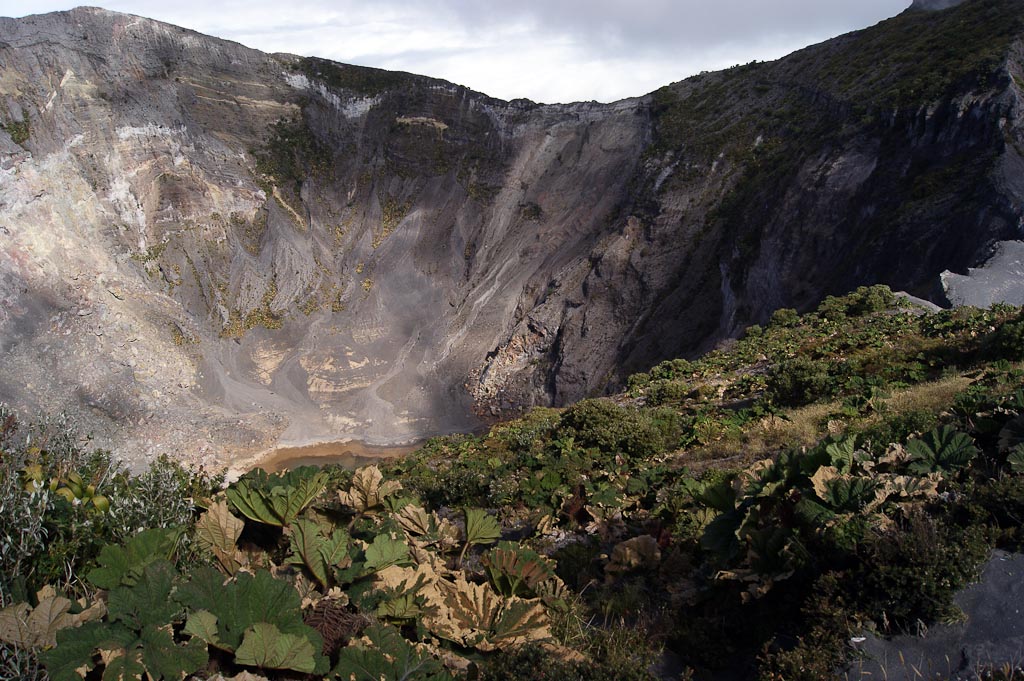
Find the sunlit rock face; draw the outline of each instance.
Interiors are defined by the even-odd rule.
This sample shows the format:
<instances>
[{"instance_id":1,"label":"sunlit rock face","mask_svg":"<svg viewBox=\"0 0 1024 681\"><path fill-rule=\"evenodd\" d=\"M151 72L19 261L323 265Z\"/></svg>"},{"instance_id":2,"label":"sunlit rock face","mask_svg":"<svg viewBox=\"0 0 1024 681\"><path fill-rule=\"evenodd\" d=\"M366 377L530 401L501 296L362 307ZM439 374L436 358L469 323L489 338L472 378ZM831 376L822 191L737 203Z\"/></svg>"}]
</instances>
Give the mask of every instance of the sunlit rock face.
<instances>
[{"instance_id":1,"label":"sunlit rock face","mask_svg":"<svg viewBox=\"0 0 1024 681\"><path fill-rule=\"evenodd\" d=\"M601 392L660 359L702 351L784 306L804 307L858 285L883 282L925 297L942 297L938 274L980 265L996 242L1020 238L1019 90L1008 74L979 86L945 93L926 106L858 108L823 65L848 62L857 41L846 36L773 64L759 64L683 81L644 97L611 104L543 105L500 101L442 81L257 51L142 18L92 9L0 22L0 399L30 410L71 411L101 443L140 463L160 453L215 466L283 443L354 438L381 445L472 428L536 404L561 404ZM1007 69L1019 71L1016 52L1008 52ZM837 133L823 136L816 120Z\"/></svg>"}]
</instances>

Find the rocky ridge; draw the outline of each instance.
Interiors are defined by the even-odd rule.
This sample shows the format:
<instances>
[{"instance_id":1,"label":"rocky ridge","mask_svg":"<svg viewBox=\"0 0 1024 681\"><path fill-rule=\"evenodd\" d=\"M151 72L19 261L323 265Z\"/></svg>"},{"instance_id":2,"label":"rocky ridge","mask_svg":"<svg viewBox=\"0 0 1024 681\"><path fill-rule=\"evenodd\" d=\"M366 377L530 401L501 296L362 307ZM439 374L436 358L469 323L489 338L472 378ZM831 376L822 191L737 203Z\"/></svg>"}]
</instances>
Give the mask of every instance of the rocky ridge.
<instances>
[{"instance_id":1,"label":"rocky ridge","mask_svg":"<svg viewBox=\"0 0 1024 681\"><path fill-rule=\"evenodd\" d=\"M0 399L28 408L64 408L81 415L99 440L146 459L162 452L218 464L283 443L351 437L382 445L470 427L534 404L562 404L596 392L661 359L703 351L784 305L806 309L826 295L878 281L936 301L943 298L938 275L984 264L997 243L1022 237L1020 0L973 0L941 13L912 12L769 64L753 64L676 83L646 96L610 104L541 105L526 101L503 102L443 81L286 55L271 55L150 20L91 8L0 22L0 350L5 358ZM928 45L958 35L957 49L940 54Z\"/></svg>"}]
</instances>

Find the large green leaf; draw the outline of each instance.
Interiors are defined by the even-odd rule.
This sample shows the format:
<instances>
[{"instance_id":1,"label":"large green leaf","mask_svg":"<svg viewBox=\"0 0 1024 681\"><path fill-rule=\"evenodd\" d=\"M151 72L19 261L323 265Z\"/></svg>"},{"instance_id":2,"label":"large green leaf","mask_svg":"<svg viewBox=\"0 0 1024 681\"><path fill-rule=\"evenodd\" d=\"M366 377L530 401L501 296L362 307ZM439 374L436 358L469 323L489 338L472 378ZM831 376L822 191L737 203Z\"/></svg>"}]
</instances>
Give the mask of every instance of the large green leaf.
<instances>
[{"instance_id":1,"label":"large green leaf","mask_svg":"<svg viewBox=\"0 0 1024 681\"><path fill-rule=\"evenodd\" d=\"M1007 456L1007 464L1013 472L1019 474L1024 473L1024 444L1019 444L1010 450Z\"/></svg>"},{"instance_id":2,"label":"large green leaf","mask_svg":"<svg viewBox=\"0 0 1024 681\"><path fill-rule=\"evenodd\" d=\"M159 560L169 560L173 555L182 533L181 529L147 529L134 536L123 546L107 545L102 548L97 559L99 566L88 573L87 577L95 586L105 589L112 589L121 584L133 584L147 565Z\"/></svg>"},{"instance_id":3,"label":"large green leaf","mask_svg":"<svg viewBox=\"0 0 1024 681\"><path fill-rule=\"evenodd\" d=\"M164 626L176 619L182 608L171 596L177 572L172 564L161 560L147 567L135 585L118 587L110 592L108 599L108 616L111 621L119 621L136 631L140 631L147 626Z\"/></svg>"},{"instance_id":4,"label":"large green leaf","mask_svg":"<svg viewBox=\"0 0 1024 681\"><path fill-rule=\"evenodd\" d=\"M715 554L721 560L727 560L733 556L739 551L740 545L736 533L745 518L744 514L736 509L719 515L706 526L700 540L701 547Z\"/></svg>"},{"instance_id":5,"label":"large green leaf","mask_svg":"<svg viewBox=\"0 0 1024 681\"><path fill-rule=\"evenodd\" d=\"M328 474L311 467L303 467L281 474L269 475L260 469L250 472L226 490L226 495L233 506L246 517L257 522L274 526L289 526L313 500L323 492L329 479Z\"/></svg>"},{"instance_id":6,"label":"large green leaf","mask_svg":"<svg viewBox=\"0 0 1024 681\"><path fill-rule=\"evenodd\" d=\"M701 487L695 496L695 500L722 513L727 513L735 509L736 505L736 494L730 482L726 480L722 480L710 485L701 483Z\"/></svg>"},{"instance_id":7,"label":"large green leaf","mask_svg":"<svg viewBox=\"0 0 1024 681\"><path fill-rule=\"evenodd\" d=\"M1006 453L1023 444L1024 444L1024 416L1019 416L1007 422L1000 431L999 436L999 448L1000 452Z\"/></svg>"},{"instance_id":8,"label":"large green leaf","mask_svg":"<svg viewBox=\"0 0 1024 681\"><path fill-rule=\"evenodd\" d=\"M330 536L324 536L324 529L320 524L308 519L298 519L291 525L289 538L292 554L287 560L288 564L304 565L324 589L328 588L332 585L335 568L343 568L352 563L349 554L350 538L347 532L337 528L332 530Z\"/></svg>"},{"instance_id":9,"label":"large green leaf","mask_svg":"<svg viewBox=\"0 0 1024 681\"><path fill-rule=\"evenodd\" d=\"M494 543L501 538L501 527L495 518L482 509L465 509L466 529L466 544L471 545L481 545Z\"/></svg>"},{"instance_id":10,"label":"large green leaf","mask_svg":"<svg viewBox=\"0 0 1024 681\"><path fill-rule=\"evenodd\" d=\"M85 672L93 670L96 666L95 658L97 649L110 649L123 648L131 644L136 638L136 634L122 625L97 622L90 622L78 628L63 629L56 633L57 647L43 652L39 656L46 668L51 681L82 681Z\"/></svg>"},{"instance_id":11,"label":"large green leaf","mask_svg":"<svg viewBox=\"0 0 1024 681\"><path fill-rule=\"evenodd\" d=\"M219 637L217 617L208 611L204 610L199 610L191 613L189 615L184 628L184 632L209 644L215 647L221 648Z\"/></svg>"},{"instance_id":12,"label":"large green leaf","mask_svg":"<svg viewBox=\"0 0 1024 681\"><path fill-rule=\"evenodd\" d=\"M935 472L946 473L968 466L979 451L971 437L947 425L931 431L920 439L912 439L907 442L906 448L910 455L908 469L912 474L925 475Z\"/></svg>"},{"instance_id":13,"label":"large green leaf","mask_svg":"<svg viewBox=\"0 0 1024 681\"><path fill-rule=\"evenodd\" d=\"M174 641L173 627L182 608L173 596L177 572L166 560L159 560L147 566L134 584L119 586L111 590L108 599L108 622L69 631L67 636L58 635L58 645L47 664L53 666L51 674L55 679L73 670L93 668L95 655L99 655L102 664L104 681L124 681L146 677L155 681L162 679L178 681L203 666L207 660L207 644L197 638L180 645ZM78 666L68 670L74 659L78 659Z\"/></svg>"},{"instance_id":14,"label":"large green leaf","mask_svg":"<svg viewBox=\"0 0 1024 681\"><path fill-rule=\"evenodd\" d=\"M812 499L808 497L803 497L794 507L793 511L795 516L802 525L813 528L820 528L824 527L836 517L835 513Z\"/></svg>"},{"instance_id":15,"label":"large green leaf","mask_svg":"<svg viewBox=\"0 0 1024 681\"><path fill-rule=\"evenodd\" d=\"M554 576L554 569L548 560L532 550L518 546L509 542L502 542L499 546L485 554L481 561L492 585L503 596L520 596L531 597L537 595L537 587Z\"/></svg>"},{"instance_id":16,"label":"large green leaf","mask_svg":"<svg viewBox=\"0 0 1024 681\"><path fill-rule=\"evenodd\" d=\"M104 667L101 681L136 681L148 678L142 650L134 645L123 648L101 649L100 654ZM154 672L151 676L153 681L157 681L161 678L160 674ZM180 677L170 677L171 679L184 678Z\"/></svg>"},{"instance_id":17,"label":"large green leaf","mask_svg":"<svg viewBox=\"0 0 1024 681\"><path fill-rule=\"evenodd\" d=\"M161 678L171 681L177 681L188 676L203 667L208 661L207 644L199 639L192 639L181 645L175 643L169 626L164 627L148 627L141 633L140 640L143 661L148 675L153 678Z\"/></svg>"},{"instance_id":18,"label":"large green leaf","mask_svg":"<svg viewBox=\"0 0 1024 681\"><path fill-rule=\"evenodd\" d=\"M830 441L825 448L832 466L836 468L840 474L851 474L860 468L867 462L872 461L869 453L856 448L856 436L849 436L842 439Z\"/></svg>"},{"instance_id":19,"label":"large green leaf","mask_svg":"<svg viewBox=\"0 0 1024 681\"><path fill-rule=\"evenodd\" d=\"M512 598L506 600L501 612L494 624L494 632L489 639L489 643L498 648L514 647L528 642L550 640L552 636L550 621L542 605L538 602Z\"/></svg>"},{"instance_id":20,"label":"large green leaf","mask_svg":"<svg viewBox=\"0 0 1024 681\"><path fill-rule=\"evenodd\" d=\"M483 510L466 508L465 512L466 526L465 530L466 540L458 561L461 564L469 548L474 545L492 544L501 538L501 528L496 519Z\"/></svg>"},{"instance_id":21,"label":"large green leaf","mask_svg":"<svg viewBox=\"0 0 1024 681\"><path fill-rule=\"evenodd\" d=\"M242 643L237 650L235 656L236 664L272 669L292 670L305 673L312 673L316 670L318 653L308 638L291 634L285 634L272 624L261 622L254 625L245 632Z\"/></svg>"},{"instance_id":22,"label":"large green leaf","mask_svg":"<svg viewBox=\"0 0 1024 681\"><path fill-rule=\"evenodd\" d=\"M384 679L391 681L454 681L454 677L445 670L442 664L426 653L415 649L394 627L375 625L365 630L363 638L340 651L338 662L332 672L342 681L380 681Z\"/></svg>"},{"instance_id":23,"label":"large green leaf","mask_svg":"<svg viewBox=\"0 0 1024 681\"><path fill-rule=\"evenodd\" d=\"M303 622L300 597L294 587L287 581L275 579L268 571L260 570L254 574L240 573L236 578L225 583L224 578L215 569L203 567L195 570L190 581L178 588L177 599L194 611L206 611L208 615L190 617L186 627L186 631L205 640L217 648L231 652L237 651L247 631L258 623L272 624L282 633L306 638L317 652L322 648L322 640L319 634ZM326 660L316 657L317 666L326 665ZM215 621L216 629L211 628Z\"/></svg>"},{"instance_id":24,"label":"large green leaf","mask_svg":"<svg viewBox=\"0 0 1024 681\"><path fill-rule=\"evenodd\" d=\"M826 492L823 500L827 503L830 508L837 512L855 512L868 505L875 497L875 491L878 486L877 481L871 478L858 476L847 476L834 478L826 483Z\"/></svg>"},{"instance_id":25,"label":"large green leaf","mask_svg":"<svg viewBox=\"0 0 1024 681\"><path fill-rule=\"evenodd\" d=\"M393 538L386 534L378 534L367 548L365 552L366 558L365 570L372 572L376 572L393 565L408 565L412 563L409 545L402 539Z\"/></svg>"}]
</instances>

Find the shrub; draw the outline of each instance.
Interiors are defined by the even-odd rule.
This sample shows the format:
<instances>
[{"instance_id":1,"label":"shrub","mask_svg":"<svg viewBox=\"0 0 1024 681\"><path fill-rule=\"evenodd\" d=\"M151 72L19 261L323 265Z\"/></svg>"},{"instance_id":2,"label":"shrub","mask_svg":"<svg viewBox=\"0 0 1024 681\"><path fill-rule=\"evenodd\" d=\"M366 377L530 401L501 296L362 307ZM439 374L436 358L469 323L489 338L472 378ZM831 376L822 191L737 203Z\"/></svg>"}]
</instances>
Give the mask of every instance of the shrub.
<instances>
[{"instance_id":1,"label":"shrub","mask_svg":"<svg viewBox=\"0 0 1024 681\"><path fill-rule=\"evenodd\" d=\"M831 396L833 392L829 375L829 366L827 362L814 360L804 357L797 357L781 363L771 370L767 378L766 396L775 404L786 406L801 406Z\"/></svg>"},{"instance_id":2,"label":"shrub","mask_svg":"<svg viewBox=\"0 0 1024 681\"><path fill-rule=\"evenodd\" d=\"M673 425L667 413L662 413L657 421L649 416L632 409L619 406L607 399L593 399L582 401L569 408L563 413L557 432L560 437L573 437L578 445L584 448L595 448L606 454L624 454L634 457L651 456L663 450L671 440L672 430L678 431L678 422Z\"/></svg>"},{"instance_id":3,"label":"shrub","mask_svg":"<svg viewBox=\"0 0 1024 681\"><path fill-rule=\"evenodd\" d=\"M991 341L990 350L994 357L1014 361L1024 360L1024 319L1019 319L1015 321L1006 322L994 333Z\"/></svg>"},{"instance_id":4,"label":"shrub","mask_svg":"<svg viewBox=\"0 0 1024 681\"><path fill-rule=\"evenodd\" d=\"M650 383L646 391L647 404L651 406L657 406L669 403L677 403L683 401L692 390L691 386L682 381L676 380L657 380Z\"/></svg>"},{"instance_id":5,"label":"shrub","mask_svg":"<svg viewBox=\"0 0 1024 681\"><path fill-rule=\"evenodd\" d=\"M952 596L976 576L978 567L988 554L989 547L982 528L976 526L960 527L945 520L918 512L912 514L895 530L879 532L867 538L864 560L851 577L850 584L866 613L880 623L889 622L888 631L910 631L918 620L928 623L955 617L957 612Z\"/></svg>"},{"instance_id":6,"label":"shrub","mask_svg":"<svg viewBox=\"0 0 1024 681\"><path fill-rule=\"evenodd\" d=\"M795 309L787 308L782 308L773 312L770 318L770 327L779 328L787 328L796 326L799 322L799 315Z\"/></svg>"}]
</instances>

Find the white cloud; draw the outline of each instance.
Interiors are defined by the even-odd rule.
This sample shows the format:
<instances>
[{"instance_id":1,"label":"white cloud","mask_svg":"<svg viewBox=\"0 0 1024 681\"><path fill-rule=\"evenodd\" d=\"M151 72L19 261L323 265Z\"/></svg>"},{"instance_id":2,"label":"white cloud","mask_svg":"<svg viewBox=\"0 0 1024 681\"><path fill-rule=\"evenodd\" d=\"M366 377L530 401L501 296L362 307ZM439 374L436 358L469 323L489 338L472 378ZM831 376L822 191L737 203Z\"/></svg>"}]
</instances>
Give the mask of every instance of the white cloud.
<instances>
[{"instance_id":1,"label":"white cloud","mask_svg":"<svg viewBox=\"0 0 1024 681\"><path fill-rule=\"evenodd\" d=\"M345 62L414 72L449 80L506 99L525 97L538 101L609 100L640 95L698 72L756 60L774 59L814 42L873 23L904 10L910 0L606 0L519 0L515 3L483 2L476 0L379 0L371 4L354 0L301 0L287 4L265 0L227 0L222 2L134 0L112 0L105 5L109 9L143 15L239 42L266 51L320 56ZM70 8L74 4L57 0L0 0L0 15L15 16Z\"/></svg>"}]
</instances>

